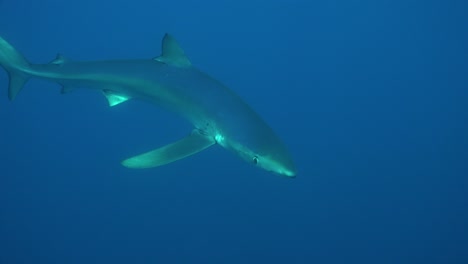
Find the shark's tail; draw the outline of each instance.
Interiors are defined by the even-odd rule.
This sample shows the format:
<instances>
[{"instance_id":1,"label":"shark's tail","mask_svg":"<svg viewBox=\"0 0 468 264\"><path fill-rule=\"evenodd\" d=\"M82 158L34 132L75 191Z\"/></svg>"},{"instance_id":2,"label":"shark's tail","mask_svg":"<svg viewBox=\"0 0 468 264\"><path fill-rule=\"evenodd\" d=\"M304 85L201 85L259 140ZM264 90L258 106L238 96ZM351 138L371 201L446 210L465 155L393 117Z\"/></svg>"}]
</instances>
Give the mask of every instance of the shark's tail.
<instances>
[{"instance_id":1,"label":"shark's tail","mask_svg":"<svg viewBox=\"0 0 468 264\"><path fill-rule=\"evenodd\" d=\"M0 37L0 65L5 69L8 74L9 78L9 88L8 95L10 100L13 100L23 87L29 78L28 74L26 73L30 66L29 62L11 45L7 41Z\"/></svg>"}]
</instances>

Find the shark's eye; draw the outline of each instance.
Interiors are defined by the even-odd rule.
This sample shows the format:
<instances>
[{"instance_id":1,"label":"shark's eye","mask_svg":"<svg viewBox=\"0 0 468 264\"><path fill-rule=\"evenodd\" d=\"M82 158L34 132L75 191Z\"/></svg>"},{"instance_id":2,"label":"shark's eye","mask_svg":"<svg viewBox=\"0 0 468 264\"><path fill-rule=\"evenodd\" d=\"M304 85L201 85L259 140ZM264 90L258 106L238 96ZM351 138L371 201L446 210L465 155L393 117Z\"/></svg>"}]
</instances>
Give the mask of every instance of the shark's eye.
<instances>
[{"instance_id":1,"label":"shark's eye","mask_svg":"<svg viewBox=\"0 0 468 264\"><path fill-rule=\"evenodd\" d=\"M256 156L254 156L252 160L255 165L259 164L258 163L258 157Z\"/></svg>"}]
</instances>

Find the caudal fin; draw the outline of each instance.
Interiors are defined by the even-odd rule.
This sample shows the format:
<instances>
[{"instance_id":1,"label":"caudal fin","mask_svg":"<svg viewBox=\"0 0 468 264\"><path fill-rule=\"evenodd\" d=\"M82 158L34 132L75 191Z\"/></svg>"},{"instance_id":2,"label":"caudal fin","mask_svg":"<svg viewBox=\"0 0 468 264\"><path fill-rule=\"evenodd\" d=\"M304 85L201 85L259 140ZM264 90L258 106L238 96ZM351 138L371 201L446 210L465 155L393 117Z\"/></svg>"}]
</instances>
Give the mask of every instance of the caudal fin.
<instances>
[{"instance_id":1,"label":"caudal fin","mask_svg":"<svg viewBox=\"0 0 468 264\"><path fill-rule=\"evenodd\" d=\"M26 72L30 66L28 62L16 49L5 40L0 37L0 65L5 69L8 74L9 78L9 87L8 96L10 100L13 100L23 87L29 78Z\"/></svg>"}]
</instances>

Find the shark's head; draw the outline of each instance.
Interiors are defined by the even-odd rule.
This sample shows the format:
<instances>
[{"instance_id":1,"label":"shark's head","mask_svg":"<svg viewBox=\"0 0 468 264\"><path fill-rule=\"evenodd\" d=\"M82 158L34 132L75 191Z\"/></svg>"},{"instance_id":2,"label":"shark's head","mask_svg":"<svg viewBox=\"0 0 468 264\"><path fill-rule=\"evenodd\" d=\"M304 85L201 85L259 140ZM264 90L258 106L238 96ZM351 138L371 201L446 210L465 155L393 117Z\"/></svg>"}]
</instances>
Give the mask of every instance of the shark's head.
<instances>
[{"instance_id":1,"label":"shark's head","mask_svg":"<svg viewBox=\"0 0 468 264\"><path fill-rule=\"evenodd\" d=\"M295 177L297 172L294 163L284 145L279 141L274 141L264 144L256 144L261 142L253 143L229 140L227 147L225 141L223 145L234 152L241 158L251 164L264 170L288 177Z\"/></svg>"},{"instance_id":2,"label":"shark's head","mask_svg":"<svg viewBox=\"0 0 468 264\"><path fill-rule=\"evenodd\" d=\"M265 170L282 175L288 177L295 177L297 172L294 164L292 160L287 152L275 152L262 154L262 151L255 152L251 152L243 153L248 155L245 157L256 166ZM253 154L257 152L259 154Z\"/></svg>"},{"instance_id":3,"label":"shark's head","mask_svg":"<svg viewBox=\"0 0 468 264\"><path fill-rule=\"evenodd\" d=\"M288 151L282 142L267 125L262 122L254 125L248 126L234 134L225 134L216 136L217 143L230 150L249 163L264 170L288 177L295 177L296 173L296 168L292 159Z\"/></svg>"}]
</instances>

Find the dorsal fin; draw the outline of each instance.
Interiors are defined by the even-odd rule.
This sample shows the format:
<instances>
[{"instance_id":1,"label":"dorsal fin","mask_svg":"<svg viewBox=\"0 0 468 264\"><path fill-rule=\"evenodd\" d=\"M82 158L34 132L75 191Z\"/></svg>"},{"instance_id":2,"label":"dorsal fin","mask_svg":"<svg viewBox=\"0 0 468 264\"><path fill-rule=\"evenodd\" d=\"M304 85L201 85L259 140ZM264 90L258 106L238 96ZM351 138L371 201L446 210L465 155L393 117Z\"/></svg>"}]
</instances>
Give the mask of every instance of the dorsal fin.
<instances>
[{"instance_id":1,"label":"dorsal fin","mask_svg":"<svg viewBox=\"0 0 468 264\"><path fill-rule=\"evenodd\" d=\"M51 64L60 65L68 61L68 59L61 54L59 54L61 53L57 54L56 58L49 63Z\"/></svg>"},{"instance_id":2,"label":"dorsal fin","mask_svg":"<svg viewBox=\"0 0 468 264\"><path fill-rule=\"evenodd\" d=\"M162 41L162 53L159 57L155 58L155 60L174 66L183 67L187 67L191 66L191 62L186 56L183 50L172 36L166 33Z\"/></svg>"}]
</instances>

